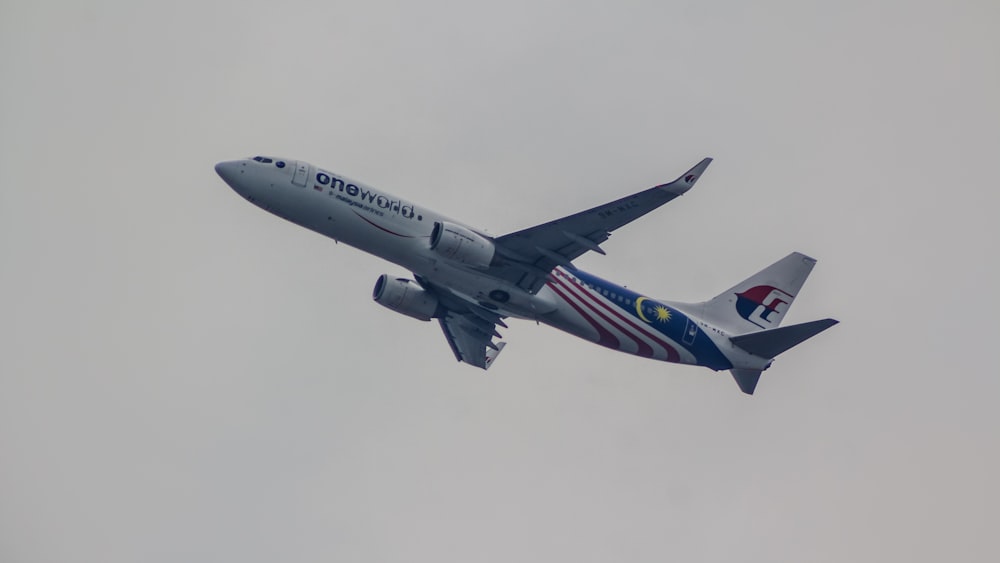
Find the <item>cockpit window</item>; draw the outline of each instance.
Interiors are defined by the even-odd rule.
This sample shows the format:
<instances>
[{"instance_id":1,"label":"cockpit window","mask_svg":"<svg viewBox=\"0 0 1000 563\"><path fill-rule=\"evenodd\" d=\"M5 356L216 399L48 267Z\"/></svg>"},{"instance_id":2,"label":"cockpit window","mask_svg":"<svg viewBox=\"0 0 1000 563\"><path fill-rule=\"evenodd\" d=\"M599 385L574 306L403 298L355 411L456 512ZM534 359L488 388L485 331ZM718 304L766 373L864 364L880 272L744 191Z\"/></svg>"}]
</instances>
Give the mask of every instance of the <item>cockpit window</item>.
<instances>
[{"instance_id":1,"label":"cockpit window","mask_svg":"<svg viewBox=\"0 0 1000 563\"><path fill-rule=\"evenodd\" d=\"M252 159L255 161L263 163L272 163L273 159L266 157L260 156L256 156Z\"/></svg>"}]
</instances>

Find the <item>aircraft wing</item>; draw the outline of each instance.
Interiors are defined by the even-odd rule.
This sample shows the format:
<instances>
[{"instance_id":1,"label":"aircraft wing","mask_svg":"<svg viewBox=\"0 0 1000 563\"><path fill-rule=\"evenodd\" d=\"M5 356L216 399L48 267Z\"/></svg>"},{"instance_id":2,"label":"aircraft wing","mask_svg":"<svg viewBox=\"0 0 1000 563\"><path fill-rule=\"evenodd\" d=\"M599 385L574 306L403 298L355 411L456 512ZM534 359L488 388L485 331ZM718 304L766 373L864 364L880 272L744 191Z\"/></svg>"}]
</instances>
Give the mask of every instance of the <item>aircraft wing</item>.
<instances>
[{"instance_id":1,"label":"aircraft wing","mask_svg":"<svg viewBox=\"0 0 1000 563\"><path fill-rule=\"evenodd\" d=\"M536 292L544 284L549 272L558 265L573 267L569 262L590 250L604 254L599 244L607 239L611 232L648 213L688 191L695 183L711 162L712 158L705 158L678 179L566 217L499 237L495 241L503 263L490 268L490 273L515 284L531 292Z\"/></svg>"},{"instance_id":2,"label":"aircraft wing","mask_svg":"<svg viewBox=\"0 0 1000 563\"><path fill-rule=\"evenodd\" d=\"M483 369L487 369L506 344L502 341L493 344L492 338L496 335L495 324L469 313L461 313L450 310L439 319L439 323L452 350L458 360Z\"/></svg>"},{"instance_id":3,"label":"aircraft wing","mask_svg":"<svg viewBox=\"0 0 1000 563\"><path fill-rule=\"evenodd\" d=\"M415 275L416 281L423 287L437 296L444 312L438 319L446 339L457 360L487 370L506 344L501 340L493 341L494 337L501 338L496 326L507 328L502 316L495 312L486 309L473 302L459 296L447 288L433 283L421 276Z\"/></svg>"}]
</instances>

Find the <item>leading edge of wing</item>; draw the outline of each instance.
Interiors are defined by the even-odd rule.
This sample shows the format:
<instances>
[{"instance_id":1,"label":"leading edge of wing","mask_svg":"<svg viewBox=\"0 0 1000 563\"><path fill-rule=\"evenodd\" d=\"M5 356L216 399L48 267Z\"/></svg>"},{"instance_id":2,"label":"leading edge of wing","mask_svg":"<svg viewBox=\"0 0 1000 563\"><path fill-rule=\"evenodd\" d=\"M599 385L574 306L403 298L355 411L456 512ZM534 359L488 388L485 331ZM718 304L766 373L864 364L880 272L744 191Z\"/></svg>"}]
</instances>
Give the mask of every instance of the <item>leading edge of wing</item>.
<instances>
[{"instance_id":1,"label":"leading edge of wing","mask_svg":"<svg viewBox=\"0 0 1000 563\"><path fill-rule=\"evenodd\" d=\"M645 215L690 190L711 163L713 158L705 158L677 179L568 216L496 238L499 253L508 259L507 265L516 272L505 272L503 277L533 292L545 281L538 276L538 270L549 271L558 265L567 265L570 261L591 250L603 253L598 245L609 237L611 232Z\"/></svg>"}]
</instances>

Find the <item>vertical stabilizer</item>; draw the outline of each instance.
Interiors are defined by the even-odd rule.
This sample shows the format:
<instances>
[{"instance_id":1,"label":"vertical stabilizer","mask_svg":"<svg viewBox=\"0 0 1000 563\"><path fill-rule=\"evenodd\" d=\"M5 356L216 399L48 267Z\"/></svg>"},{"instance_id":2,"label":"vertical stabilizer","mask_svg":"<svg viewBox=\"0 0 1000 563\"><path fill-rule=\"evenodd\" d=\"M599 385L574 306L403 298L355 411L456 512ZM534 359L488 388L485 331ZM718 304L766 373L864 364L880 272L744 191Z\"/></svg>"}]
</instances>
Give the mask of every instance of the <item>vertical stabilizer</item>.
<instances>
[{"instance_id":1,"label":"vertical stabilizer","mask_svg":"<svg viewBox=\"0 0 1000 563\"><path fill-rule=\"evenodd\" d=\"M794 252L712 299L702 304L702 314L707 321L735 334L743 334L778 327L815 264L814 259L798 252Z\"/></svg>"}]
</instances>

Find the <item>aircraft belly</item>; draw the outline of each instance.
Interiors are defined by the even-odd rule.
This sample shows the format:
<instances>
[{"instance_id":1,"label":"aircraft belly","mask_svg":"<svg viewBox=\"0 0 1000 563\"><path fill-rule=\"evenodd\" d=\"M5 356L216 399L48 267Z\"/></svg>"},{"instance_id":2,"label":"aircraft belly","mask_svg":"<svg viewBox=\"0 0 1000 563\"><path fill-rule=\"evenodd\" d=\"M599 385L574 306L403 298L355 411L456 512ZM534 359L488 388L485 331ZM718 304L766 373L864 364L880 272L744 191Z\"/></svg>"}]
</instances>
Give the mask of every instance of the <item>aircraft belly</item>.
<instances>
[{"instance_id":1,"label":"aircraft belly","mask_svg":"<svg viewBox=\"0 0 1000 563\"><path fill-rule=\"evenodd\" d=\"M592 311L580 310L567 306L545 317L542 321L555 328L611 349L637 356L668 362L695 365L699 363L693 353L681 344L661 334L641 329L637 323L631 324L609 315L597 314Z\"/></svg>"},{"instance_id":2,"label":"aircraft belly","mask_svg":"<svg viewBox=\"0 0 1000 563\"><path fill-rule=\"evenodd\" d=\"M309 197L303 197L302 188L295 187L294 192L285 186L271 188L278 190L271 199L274 203L275 209L269 210L277 215L294 223L314 231L322 232L325 214L321 206L313 205Z\"/></svg>"},{"instance_id":3,"label":"aircraft belly","mask_svg":"<svg viewBox=\"0 0 1000 563\"><path fill-rule=\"evenodd\" d=\"M286 206L288 212L285 218L337 241L411 269L423 262L423 252L427 247L427 234L422 233L407 224L410 220L380 217L353 208L340 201L317 194L303 192Z\"/></svg>"},{"instance_id":4,"label":"aircraft belly","mask_svg":"<svg viewBox=\"0 0 1000 563\"><path fill-rule=\"evenodd\" d=\"M575 311L564 307L561 307L540 320L547 325L594 343L601 343L601 335L596 328L587 322L584 317Z\"/></svg>"},{"instance_id":5,"label":"aircraft belly","mask_svg":"<svg viewBox=\"0 0 1000 563\"><path fill-rule=\"evenodd\" d=\"M691 349L674 337L675 325L682 326L684 318L668 320L669 316L659 321L651 321L638 315L630 297L627 303L621 295L611 298L590 288L575 275L557 270L555 275L546 286L559 297L559 311L548 316L544 321L555 327L608 348L643 357L676 363L699 364L698 359Z\"/></svg>"},{"instance_id":6,"label":"aircraft belly","mask_svg":"<svg viewBox=\"0 0 1000 563\"><path fill-rule=\"evenodd\" d=\"M422 260L409 259L412 270L432 283L449 289L458 296L505 316L530 319L536 319L555 310L558 305L549 293L541 291L534 295L508 282L484 274L468 268L454 265L445 260L430 258L428 253L424 251Z\"/></svg>"}]
</instances>

